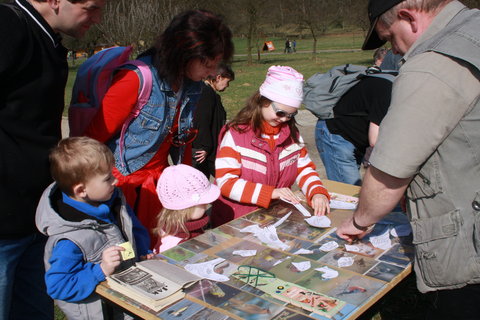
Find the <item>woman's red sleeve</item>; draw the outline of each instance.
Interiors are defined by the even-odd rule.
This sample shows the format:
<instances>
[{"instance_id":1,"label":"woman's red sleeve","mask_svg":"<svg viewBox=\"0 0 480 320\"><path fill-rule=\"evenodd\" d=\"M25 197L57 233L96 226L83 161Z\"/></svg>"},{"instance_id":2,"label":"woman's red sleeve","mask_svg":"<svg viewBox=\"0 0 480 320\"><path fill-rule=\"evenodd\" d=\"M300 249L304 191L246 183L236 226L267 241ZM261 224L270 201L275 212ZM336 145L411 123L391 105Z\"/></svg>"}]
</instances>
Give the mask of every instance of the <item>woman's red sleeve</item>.
<instances>
[{"instance_id":1,"label":"woman's red sleeve","mask_svg":"<svg viewBox=\"0 0 480 320\"><path fill-rule=\"evenodd\" d=\"M99 110L85 131L85 135L93 138L101 142L106 142L121 130L122 126L130 113L137 103L139 86L139 79L135 71L122 69L114 77L111 85L104 97Z\"/></svg>"}]
</instances>

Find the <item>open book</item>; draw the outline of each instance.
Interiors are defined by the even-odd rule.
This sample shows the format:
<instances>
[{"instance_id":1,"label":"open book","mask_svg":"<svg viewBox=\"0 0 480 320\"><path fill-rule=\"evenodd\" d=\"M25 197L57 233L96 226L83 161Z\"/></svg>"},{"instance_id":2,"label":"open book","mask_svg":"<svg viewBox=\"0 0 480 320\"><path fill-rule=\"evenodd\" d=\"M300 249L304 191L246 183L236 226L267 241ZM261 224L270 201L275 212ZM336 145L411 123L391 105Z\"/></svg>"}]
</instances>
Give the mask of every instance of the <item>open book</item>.
<instances>
[{"instance_id":1,"label":"open book","mask_svg":"<svg viewBox=\"0 0 480 320\"><path fill-rule=\"evenodd\" d=\"M181 268L160 260L145 260L147 261L138 262L133 266L121 272L113 274L107 278L107 282L111 288L141 303L155 311L158 311L171 304L181 299L185 296L183 289L192 285L197 281L202 279Z\"/></svg>"}]
</instances>

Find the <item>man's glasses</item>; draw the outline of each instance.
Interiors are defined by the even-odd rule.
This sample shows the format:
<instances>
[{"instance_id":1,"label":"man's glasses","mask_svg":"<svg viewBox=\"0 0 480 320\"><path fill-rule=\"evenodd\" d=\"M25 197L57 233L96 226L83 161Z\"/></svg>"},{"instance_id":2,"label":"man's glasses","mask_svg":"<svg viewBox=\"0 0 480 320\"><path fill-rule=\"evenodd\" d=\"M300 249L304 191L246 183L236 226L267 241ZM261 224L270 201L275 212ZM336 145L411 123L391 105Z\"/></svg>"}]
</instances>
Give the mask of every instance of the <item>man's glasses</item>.
<instances>
[{"instance_id":1,"label":"man's glasses","mask_svg":"<svg viewBox=\"0 0 480 320\"><path fill-rule=\"evenodd\" d=\"M289 119L293 118L296 114L297 116L298 111L296 111L292 113L287 113L287 112L283 110L278 108L274 103L275 102L271 102L272 109L273 109L277 117L281 118L286 117Z\"/></svg>"},{"instance_id":2,"label":"man's glasses","mask_svg":"<svg viewBox=\"0 0 480 320\"><path fill-rule=\"evenodd\" d=\"M189 128L189 129L180 133L176 132L168 131L172 134L170 137L170 141L172 145L176 147L180 147L193 142L197 136L198 132L198 129L193 128Z\"/></svg>"}]
</instances>

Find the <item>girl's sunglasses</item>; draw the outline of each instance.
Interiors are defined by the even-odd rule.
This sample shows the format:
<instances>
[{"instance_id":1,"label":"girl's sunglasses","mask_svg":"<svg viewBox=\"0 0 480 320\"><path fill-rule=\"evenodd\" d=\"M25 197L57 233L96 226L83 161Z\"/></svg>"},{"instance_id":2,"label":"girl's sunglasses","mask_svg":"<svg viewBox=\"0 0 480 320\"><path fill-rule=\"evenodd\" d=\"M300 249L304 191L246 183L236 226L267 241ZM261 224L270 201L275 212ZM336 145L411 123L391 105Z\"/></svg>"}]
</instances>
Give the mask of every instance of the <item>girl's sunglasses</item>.
<instances>
[{"instance_id":1,"label":"girl's sunglasses","mask_svg":"<svg viewBox=\"0 0 480 320\"><path fill-rule=\"evenodd\" d=\"M293 118L296 114L297 116L298 111L296 111L292 113L287 113L287 112L283 110L278 108L274 103L275 102L271 102L272 109L273 109L277 117L281 118L286 117L289 119Z\"/></svg>"}]
</instances>

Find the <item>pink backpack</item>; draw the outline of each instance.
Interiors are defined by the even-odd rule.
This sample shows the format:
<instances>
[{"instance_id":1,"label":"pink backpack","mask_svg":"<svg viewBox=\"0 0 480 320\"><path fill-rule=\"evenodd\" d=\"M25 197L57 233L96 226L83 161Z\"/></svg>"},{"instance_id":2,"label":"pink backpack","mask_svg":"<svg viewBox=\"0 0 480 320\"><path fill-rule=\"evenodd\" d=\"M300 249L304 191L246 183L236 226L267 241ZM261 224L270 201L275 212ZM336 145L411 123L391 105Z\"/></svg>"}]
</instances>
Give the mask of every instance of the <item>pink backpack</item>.
<instances>
[{"instance_id":1,"label":"pink backpack","mask_svg":"<svg viewBox=\"0 0 480 320\"><path fill-rule=\"evenodd\" d=\"M70 131L70 136L78 136L82 135L97 112L104 96L111 84L114 73L119 67L126 65L133 65L137 67L139 71L137 73L140 79L140 88L137 103L122 127L120 139L122 145L125 132L128 126L133 119L137 117L143 107L148 101L152 88L152 74L148 65L141 61L137 60L128 60L132 50L131 46L126 47L114 47L105 49L95 54L84 62L78 70L73 88L71 101L69 109L68 116Z\"/></svg>"}]
</instances>

